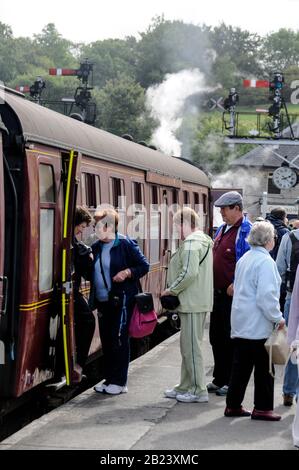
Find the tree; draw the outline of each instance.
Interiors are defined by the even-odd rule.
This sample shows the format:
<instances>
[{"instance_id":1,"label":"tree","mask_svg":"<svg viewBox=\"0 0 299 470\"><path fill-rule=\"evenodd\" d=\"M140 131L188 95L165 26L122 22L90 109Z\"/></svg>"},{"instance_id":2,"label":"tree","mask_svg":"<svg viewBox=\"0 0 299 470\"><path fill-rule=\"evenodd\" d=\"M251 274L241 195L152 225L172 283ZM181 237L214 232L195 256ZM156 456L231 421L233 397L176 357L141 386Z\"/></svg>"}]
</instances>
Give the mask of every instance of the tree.
<instances>
[{"instance_id":1,"label":"tree","mask_svg":"<svg viewBox=\"0 0 299 470\"><path fill-rule=\"evenodd\" d=\"M145 93L142 87L132 79L126 76L122 76L116 79L108 81L104 87L96 93L95 97L97 102L98 114L96 125L101 128L117 135L121 135L128 133L132 135L135 140L146 140L150 137L152 130L152 120L147 115L145 105Z\"/></svg>"},{"instance_id":2,"label":"tree","mask_svg":"<svg viewBox=\"0 0 299 470\"><path fill-rule=\"evenodd\" d=\"M237 27L228 26L223 23L218 27L215 27L210 33L210 39L214 49L216 52L218 57L228 56L233 64L236 66L240 74L259 74L261 69L258 60L257 52L261 46L261 37L255 33L251 33L245 29L244 31Z\"/></svg>"},{"instance_id":3,"label":"tree","mask_svg":"<svg viewBox=\"0 0 299 470\"><path fill-rule=\"evenodd\" d=\"M15 44L11 27L1 22L0 23L0 80L6 83L13 78L16 74Z\"/></svg>"},{"instance_id":4,"label":"tree","mask_svg":"<svg viewBox=\"0 0 299 470\"><path fill-rule=\"evenodd\" d=\"M232 150L228 145L224 143L224 137L222 133L221 115L218 113L211 114L199 117L197 123L197 130L192 141L191 150L192 159L204 169L212 173L219 173L227 170L231 161L249 151L254 146L250 145L235 146Z\"/></svg>"},{"instance_id":5,"label":"tree","mask_svg":"<svg viewBox=\"0 0 299 470\"><path fill-rule=\"evenodd\" d=\"M58 31L53 23L48 23L43 29L41 34L34 35L34 44L36 47L36 51L38 55L46 57L47 61L48 67L71 67L75 65L74 57L72 56L71 51L73 45L71 41L64 39Z\"/></svg>"},{"instance_id":6,"label":"tree","mask_svg":"<svg viewBox=\"0 0 299 470\"><path fill-rule=\"evenodd\" d=\"M283 71L287 68L293 66L299 66L299 31L295 32L289 29L282 28L277 32L267 35L263 43L260 53L261 60L263 61L264 69L269 72L276 71Z\"/></svg>"},{"instance_id":7,"label":"tree","mask_svg":"<svg viewBox=\"0 0 299 470\"><path fill-rule=\"evenodd\" d=\"M123 75L125 75L135 80L136 72L136 38L130 37L125 40L115 39L110 39L102 41L97 41L82 48L81 57L88 57L90 61L94 63L94 84L101 88L105 85L107 81L115 79Z\"/></svg>"},{"instance_id":8,"label":"tree","mask_svg":"<svg viewBox=\"0 0 299 470\"><path fill-rule=\"evenodd\" d=\"M198 68L203 72L207 72L211 65L212 57L208 34L209 28L205 26L196 26L192 24L186 24L181 21L166 21L163 16L154 18L152 23L145 33L140 33L141 39L138 43L137 79L145 89L152 84L161 82L167 73L174 73L186 69Z\"/></svg>"}]
</instances>

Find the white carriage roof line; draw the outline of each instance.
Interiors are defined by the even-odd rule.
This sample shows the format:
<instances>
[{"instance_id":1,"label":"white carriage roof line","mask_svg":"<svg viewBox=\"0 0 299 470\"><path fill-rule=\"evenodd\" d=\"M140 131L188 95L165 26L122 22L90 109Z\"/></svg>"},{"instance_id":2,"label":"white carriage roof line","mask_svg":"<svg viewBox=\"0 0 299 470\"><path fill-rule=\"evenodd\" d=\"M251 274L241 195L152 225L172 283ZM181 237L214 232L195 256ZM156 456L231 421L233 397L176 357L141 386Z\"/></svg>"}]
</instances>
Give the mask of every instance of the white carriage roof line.
<instances>
[{"instance_id":1,"label":"white carriage roof line","mask_svg":"<svg viewBox=\"0 0 299 470\"><path fill-rule=\"evenodd\" d=\"M112 162L174 178L183 181L210 187L210 181L207 175L194 165L186 163L175 157L171 157L159 152L96 128L63 115L25 99L22 95L5 90L4 99L17 115L19 119L24 137L27 142L34 142L54 146L62 150L68 150L73 149L85 155L107 160Z\"/></svg>"}]
</instances>

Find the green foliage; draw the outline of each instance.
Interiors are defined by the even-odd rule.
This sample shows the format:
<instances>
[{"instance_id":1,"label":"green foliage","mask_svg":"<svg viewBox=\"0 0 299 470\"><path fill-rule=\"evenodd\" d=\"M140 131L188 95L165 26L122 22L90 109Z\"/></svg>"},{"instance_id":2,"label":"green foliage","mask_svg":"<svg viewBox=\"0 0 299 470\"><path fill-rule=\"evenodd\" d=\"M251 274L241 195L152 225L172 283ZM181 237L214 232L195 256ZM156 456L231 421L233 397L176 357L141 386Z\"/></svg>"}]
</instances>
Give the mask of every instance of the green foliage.
<instances>
[{"instance_id":1,"label":"green foliage","mask_svg":"<svg viewBox=\"0 0 299 470\"><path fill-rule=\"evenodd\" d=\"M268 35L263 42L262 48L260 54L265 70L270 73L274 71L283 71L289 67L294 66L299 66L299 31L295 32L289 29L282 28L277 32Z\"/></svg>"},{"instance_id":2,"label":"green foliage","mask_svg":"<svg viewBox=\"0 0 299 470\"><path fill-rule=\"evenodd\" d=\"M248 73L256 74L260 73L260 67L258 63L258 59L257 52L261 46L261 37L255 33L251 33L246 30L242 30L238 27L229 26L222 23L219 27L215 27L210 34L211 42L215 51L216 51L218 57L222 57L225 55L229 56L231 61L237 68L241 74Z\"/></svg>"},{"instance_id":3,"label":"green foliage","mask_svg":"<svg viewBox=\"0 0 299 470\"><path fill-rule=\"evenodd\" d=\"M156 17L146 32L141 33L141 39L137 46L138 51L137 74L138 81L146 88L152 84L161 82L167 73L174 73L184 69L190 69L198 67L202 72L206 72L210 69L212 57L211 48L209 40L209 29L205 26L201 27L190 24L186 24L181 21L166 21L163 17Z\"/></svg>"},{"instance_id":4,"label":"green foliage","mask_svg":"<svg viewBox=\"0 0 299 470\"><path fill-rule=\"evenodd\" d=\"M130 78L122 75L120 78L108 81L106 85L98 92L96 97L98 112L97 125L103 129L118 135L122 135L127 133L133 136L134 140L145 140L149 139L152 131L152 121L149 116L145 119L146 114L145 101L145 94L144 89Z\"/></svg>"},{"instance_id":5,"label":"green foliage","mask_svg":"<svg viewBox=\"0 0 299 470\"><path fill-rule=\"evenodd\" d=\"M250 145L234 146L233 148L223 142L221 115L220 113L209 113L211 114L199 116L197 123L197 128L193 142L191 151L192 159L200 165L204 169L212 173L213 174L222 172L228 169L230 162L239 156L249 151L254 146Z\"/></svg>"},{"instance_id":6,"label":"green foliage","mask_svg":"<svg viewBox=\"0 0 299 470\"><path fill-rule=\"evenodd\" d=\"M98 41L82 47L81 58L88 57L90 61L94 63L94 84L101 88L110 80L114 80L122 75L125 75L131 78L135 78L136 72L137 51L136 46L137 42L136 39L131 37L125 40L115 39L110 39L102 41Z\"/></svg>"}]
</instances>

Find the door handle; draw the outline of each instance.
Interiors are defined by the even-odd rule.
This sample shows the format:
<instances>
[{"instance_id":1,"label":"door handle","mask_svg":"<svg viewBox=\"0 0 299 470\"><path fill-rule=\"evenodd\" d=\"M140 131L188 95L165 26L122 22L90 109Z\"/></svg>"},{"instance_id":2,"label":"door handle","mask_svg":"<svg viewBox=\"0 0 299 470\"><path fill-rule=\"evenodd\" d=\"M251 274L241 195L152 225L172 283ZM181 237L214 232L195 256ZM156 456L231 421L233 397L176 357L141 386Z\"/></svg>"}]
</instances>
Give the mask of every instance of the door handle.
<instances>
[{"instance_id":1,"label":"door handle","mask_svg":"<svg viewBox=\"0 0 299 470\"><path fill-rule=\"evenodd\" d=\"M2 301L0 312L0 314L6 315L4 314L6 314L8 298L8 278L5 276L0 276L0 282L3 282Z\"/></svg>"}]
</instances>

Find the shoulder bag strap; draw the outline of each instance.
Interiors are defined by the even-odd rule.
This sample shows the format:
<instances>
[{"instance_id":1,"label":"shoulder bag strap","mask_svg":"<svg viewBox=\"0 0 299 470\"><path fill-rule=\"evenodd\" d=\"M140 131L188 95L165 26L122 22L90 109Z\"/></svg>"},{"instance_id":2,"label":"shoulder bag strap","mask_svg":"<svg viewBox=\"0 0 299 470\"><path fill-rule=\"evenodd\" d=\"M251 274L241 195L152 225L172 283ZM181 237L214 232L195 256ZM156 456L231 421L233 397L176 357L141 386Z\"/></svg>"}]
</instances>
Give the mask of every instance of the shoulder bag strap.
<instances>
[{"instance_id":1,"label":"shoulder bag strap","mask_svg":"<svg viewBox=\"0 0 299 470\"><path fill-rule=\"evenodd\" d=\"M204 256L200 262L199 265L200 266L203 262L207 256L210 248L210 245L209 245L207 250Z\"/></svg>"},{"instance_id":2,"label":"shoulder bag strap","mask_svg":"<svg viewBox=\"0 0 299 470\"><path fill-rule=\"evenodd\" d=\"M109 289L108 285L104 272L102 261L102 247L100 250L99 256L100 266L101 272L105 287L109 293Z\"/></svg>"}]
</instances>

